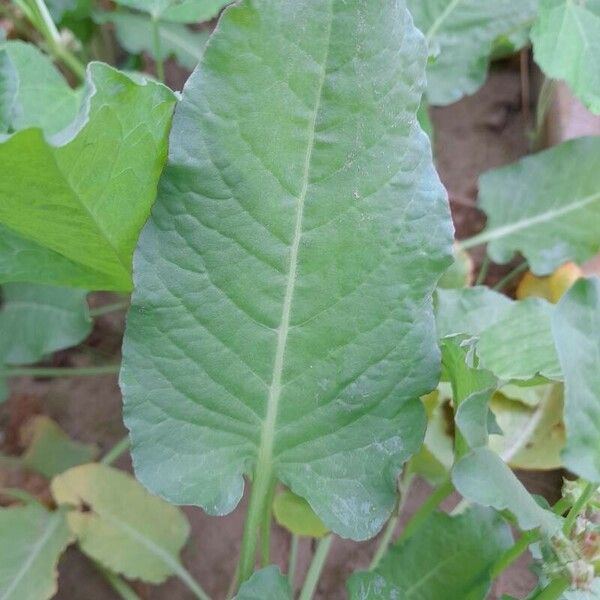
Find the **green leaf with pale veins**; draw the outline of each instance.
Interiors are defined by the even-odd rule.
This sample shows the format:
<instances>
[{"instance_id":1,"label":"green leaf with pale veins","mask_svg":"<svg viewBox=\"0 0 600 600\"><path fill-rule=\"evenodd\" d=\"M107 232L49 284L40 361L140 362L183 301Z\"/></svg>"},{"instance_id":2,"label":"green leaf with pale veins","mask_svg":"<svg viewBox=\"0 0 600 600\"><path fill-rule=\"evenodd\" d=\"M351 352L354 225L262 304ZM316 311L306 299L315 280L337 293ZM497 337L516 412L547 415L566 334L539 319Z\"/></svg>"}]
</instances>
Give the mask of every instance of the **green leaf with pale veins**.
<instances>
[{"instance_id":1,"label":"green leaf with pale veins","mask_svg":"<svg viewBox=\"0 0 600 600\"><path fill-rule=\"evenodd\" d=\"M57 573L56 566L61 555L71 541L71 537L63 511L48 512L40 505L32 503L26 506L19 506L7 508L0 508L0 597L4 600L47 600L55 595L57 588Z\"/></svg>"},{"instance_id":2,"label":"green leaf with pale veins","mask_svg":"<svg viewBox=\"0 0 600 600\"><path fill-rule=\"evenodd\" d=\"M416 24L426 36L432 58L428 67L428 80L427 97L431 105L446 105L460 100L463 96L475 93L485 81L495 41L501 36L507 36L530 25L536 16L538 0L435 0L407 0Z\"/></svg>"},{"instance_id":3,"label":"green leaf with pale veins","mask_svg":"<svg viewBox=\"0 0 600 600\"><path fill-rule=\"evenodd\" d=\"M568 141L543 152L522 159L511 165L485 173L480 180L480 206L488 216L487 228L462 246L467 247L488 242L488 253L495 262L508 263L516 252L523 253L535 275L549 275L567 261L581 263L595 256L600 250L600 238L598 231L600 220L600 171L594 158L600 155L600 137L587 137Z\"/></svg>"},{"instance_id":4,"label":"green leaf with pale veins","mask_svg":"<svg viewBox=\"0 0 600 600\"><path fill-rule=\"evenodd\" d=\"M121 46L130 53L135 54L146 52L156 59L152 35L152 24L151 17L147 15L122 12L104 12L95 14L95 20L99 23L112 23L115 27L115 34ZM195 32L180 23L161 23L159 28L160 50L161 58L165 59L173 55L182 66L193 69L201 59L208 36L208 31Z\"/></svg>"},{"instance_id":5,"label":"green leaf with pale veins","mask_svg":"<svg viewBox=\"0 0 600 600\"><path fill-rule=\"evenodd\" d=\"M480 366L492 372L499 378L505 381L528 381L539 375L551 380L562 380L562 373L552 336L551 325L551 318L555 309L553 305L542 299L531 298L513 304L497 322L483 331L477 344L477 353L480 359Z\"/></svg>"},{"instance_id":6,"label":"green leaf with pale veins","mask_svg":"<svg viewBox=\"0 0 600 600\"><path fill-rule=\"evenodd\" d=\"M19 131L0 144L0 159L5 174L0 181L0 222L17 236L15 271L21 274L25 265L33 260L18 257L23 248L44 255L45 272L34 266L29 280L43 283L51 281L72 286L96 289L129 290L131 286L131 259L139 231L147 218L156 193L156 184L166 156L167 136L175 99L173 93L163 85L150 82L140 86L123 74L101 63L92 63L88 69L88 95L80 115L69 128L47 142L39 128Z\"/></svg>"},{"instance_id":7,"label":"green leaf with pale veins","mask_svg":"<svg viewBox=\"0 0 600 600\"><path fill-rule=\"evenodd\" d=\"M276 495L273 504L273 515L278 524L286 529L295 535L320 538L329 533L329 530L314 513L310 506L306 501L289 490L284 490Z\"/></svg>"},{"instance_id":8,"label":"green leaf with pale veins","mask_svg":"<svg viewBox=\"0 0 600 600\"><path fill-rule=\"evenodd\" d=\"M594 278L587 280L583 279L577 282L561 300L553 317L552 327L557 350L565 378L565 419L567 442L563 457L566 468L589 481L600 482L600 279Z\"/></svg>"},{"instance_id":9,"label":"green leaf with pale veins","mask_svg":"<svg viewBox=\"0 0 600 600\"><path fill-rule=\"evenodd\" d=\"M47 56L41 53L35 46L18 41L0 42L0 133L7 133L31 127L39 127L47 134L53 134L60 131L72 122L76 115L81 101L81 93L71 88Z\"/></svg>"},{"instance_id":10,"label":"green leaf with pale veins","mask_svg":"<svg viewBox=\"0 0 600 600\"><path fill-rule=\"evenodd\" d=\"M575 95L583 101L592 112L600 113L600 0L540 0L539 17L531 33L535 60L548 78L565 80Z\"/></svg>"},{"instance_id":11,"label":"green leaf with pale veins","mask_svg":"<svg viewBox=\"0 0 600 600\"><path fill-rule=\"evenodd\" d=\"M45 356L61 349L77 345L87 337L91 331L92 326L86 298L87 292L80 290L25 283L10 283L2 286L2 305L0 309L0 354L6 364L22 364L35 363Z\"/></svg>"},{"instance_id":12,"label":"green leaf with pale veins","mask_svg":"<svg viewBox=\"0 0 600 600\"><path fill-rule=\"evenodd\" d=\"M510 529L500 516L492 510L476 507L454 517L440 512L433 513L416 534L410 538L391 547L375 571L355 573L348 582L349 600L484 600L489 590L491 582L490 570L495 562L513 543Z\"/></svg>"},{"instance_id":13,"label":"green leaf with pale veins","mask_svg":"<svg viewBox=\"0 0 600 600\"><path fill-rule=\"evenodd\" d=\"M481 447L474 450L459 460L452 470L452 480L458 492L469 501L500 510L509 510L516 518L521 529L528 530L539 528L545 535L552 536L560 527L560 520L554 514L540 506L499 456L490 449Z\"/></svg>"},{"instance_id":14,"label":"green leaf with pale veins","mask_svg":"<svg viewBox=\"0 0 600 600\"><path fill-rule=\"evenodd\" d=\"M160 583L180 569L179 554L189 535L189 526L185 517L180 510L151 495L129 474L101 464L92 463L75 467L54 478L51 485L52 493L57 504L72 507L67 514L68 525L75 535L83 552L107 568L132 579L140 579L152 583Z\"/></svg>"},{"instance_id":15,"label":"green leaf with pale veins","mask_svg":"<svg viewBox=\"0 0 600 600\"><path fill-rule=\"evenodd\" d=\"M153 214L140 239L135 260L135 291L128 319L121 379L127 425L132 432L136 472L143 484L173 502L200 505L213 515L231 512L242 497L245 473L260 481L275 477L305 499L328 527L347 538L371 538L390 516L396 498L396 478L404 461L419 448L426 420L418 397L437 385L440 357L436 347L431 298L436 281L450 262L452 230L445 195L432 164L430 144L415 118L424 84L425 46L402 2L393 0L247 0L225 12L177 108L170 143L170 156Z\"/></svg>"},{"instance_id":16,"label":"green leaf with pale veins","mask_svg":"<svg viewBox=\"0 0 600 600\"><path fill-rule=\"evenodd\" d=\"M242 584L239 591L233 600L292 600L293 597L291 588L286 577L284 577L276 566L269 566L254 573L247 581Z\"/></svg>"}]
</instances>

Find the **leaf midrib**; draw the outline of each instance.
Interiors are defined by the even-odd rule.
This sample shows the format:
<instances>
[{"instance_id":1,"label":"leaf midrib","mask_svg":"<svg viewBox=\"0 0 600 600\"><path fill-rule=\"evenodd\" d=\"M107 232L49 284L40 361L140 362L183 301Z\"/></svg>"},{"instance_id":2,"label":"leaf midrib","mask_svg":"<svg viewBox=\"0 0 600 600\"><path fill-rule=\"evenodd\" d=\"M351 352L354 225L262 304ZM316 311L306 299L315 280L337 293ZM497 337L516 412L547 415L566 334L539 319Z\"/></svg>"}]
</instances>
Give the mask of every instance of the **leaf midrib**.
<instances>
[{"instance_id":1,"label":"leaf midrib","mask_svg":"<svg viewBox=\"0 0 600 600\"><path fill-rule=\"evenodd\" d=\"M62 516L57 510L48 521L45 531L34 546L32 551L22 565L21 568L13 580L11 584L4 593L0 599L1 600L7 600L21 582L26 574L30 571L31 566L40 554L44 547L58 527Z\"/></svg>"},{"instance_id":2,"label":"leaf midrib","mask_svg":"<svg viewBox=\"0 0 600 600\"><path fill-rule=\"evenodd\" d=\"M428 30L425 35L426 40L428 45L430 44L432 39L442 26L446 20L454 11L463 0L452 0L440 15L437 17Z\"/></svg>"},{"instance_id":3,"label":"leaf midrib","mask_svg":"<svg viewBox=\"0 0 600 600\"><path fill-rule=\"evenodd\" d=\"M282 387L282 378L287 340L290 327L290 320L297 276L298 257L303 228L304 208L309 185L312 158L315 142L317 121L320 110L324 86L327 74L327 67L331 45L333 22L333 2L329 2L329 18L327 28L326 48L323 59L317 89L315 104L309 125L307 150L305 156L301 189L297 199L293 238L290 250L290 256L285 293L282 308L280 324L277 330L277 341L272 373L267 400L267 408L262 430L258 469L262 463L263 468L270 469L272 458L277 417Z\"/></svg>"}]
</instances>

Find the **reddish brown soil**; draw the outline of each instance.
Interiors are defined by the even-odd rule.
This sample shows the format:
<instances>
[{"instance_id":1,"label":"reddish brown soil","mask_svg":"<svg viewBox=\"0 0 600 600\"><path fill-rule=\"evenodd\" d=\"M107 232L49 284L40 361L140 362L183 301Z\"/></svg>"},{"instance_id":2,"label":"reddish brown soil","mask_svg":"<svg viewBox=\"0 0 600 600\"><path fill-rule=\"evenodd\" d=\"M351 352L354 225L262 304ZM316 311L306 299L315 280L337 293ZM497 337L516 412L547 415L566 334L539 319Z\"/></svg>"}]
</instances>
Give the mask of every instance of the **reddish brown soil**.
<instances>
[{"instance_id":1,"label":"reddish brown soil","mask_svg":"<svg viewBox=\"0 0 600 600\"><path fill-rule=\"evenodd\" d=\"M436 139L435 152L441 176L449 191L458 238L467 237L482 228L485 219L474 206L478 175L484 170L512 162L527 151L526 128L521 107L519 71L514 62L495 66L487 84L478 94L451 107L432 110ZM12 399L0 409L0 442L4 451L19 451L16 433L20 424L33 414L41 412L57 420L66 431L76 439L97 444L104 452L125 434L121 421L121 399L115 376L57 380L37 380L23 379L12 382ZM185 508L192 527L192 537L183 554L187 567L215 599L224 598L234 569L244 516L244 503L234 513L224 518L207 517L200 509ZM71 548L60 562L59 600L114 600L116 595L85 557ZM93 334L80 348L56 355L51 364L66 366L118 362L123 316L117 314L98 318ZM344 599L344 583L351 571L368 566L376 542L358 544L336 539L318 590L317 598L331 600ZM491 598L495 600L504 592L523 598L534 582L525 558L507 572L496 586ZM144 600L192 600L192 595L176 579L158 587L136 586L136 590ZM23 485L35 493L43 492L44 482L38 478L0 467L0 486ZM531 474L526 478L532 488L552 499L555 495L559 480L556 474ZM285 532L275 527L273 539L273 560L284 567L289 541ZM427 485L419 482L411 492L403 520L411 514L427 494ZM301 547L299 577L306 567L310 556L310 543L304 540ZM108 295L96 295L94 301L100 304L111 301ZM182 82L182 74L171 71L172 83ZM129 457L123 457L118 465L130 469ZM502 269L491 270L490 279L497 278Z\"/></svg>"}]
</instances>

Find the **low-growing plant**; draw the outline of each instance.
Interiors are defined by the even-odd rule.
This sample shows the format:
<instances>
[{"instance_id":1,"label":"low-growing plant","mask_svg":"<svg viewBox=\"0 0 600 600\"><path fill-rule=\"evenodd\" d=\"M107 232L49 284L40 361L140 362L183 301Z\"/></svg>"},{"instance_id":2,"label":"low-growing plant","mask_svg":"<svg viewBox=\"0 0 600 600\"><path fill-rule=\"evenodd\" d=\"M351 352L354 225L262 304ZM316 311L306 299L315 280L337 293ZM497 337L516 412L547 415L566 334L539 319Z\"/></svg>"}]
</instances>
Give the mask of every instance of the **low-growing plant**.
<instances>
[{"instance_id":1,"label":"low-growing plant","mask_svg":"<svg viewBox=\"0 0 600 600\"><path fill-rule=\"evenodd\" d=\"M20 376L80 376L118 372L136 478L110 465L130 447L128 436L99 460L97 446L75 442L49 417L34 416L20 429L22 454L0 457L2 464L35 472L50 482L46 497L4 488L9 506L0 509L0 599L45 600L56 593L56 564L68 545L75 542L123 599L139 598L127 579L158 584L176 575L196 598L210 598L178 557L189 536L189 524L177 505L193 505L217 517L233 512L247 489L248 505L239 559L227 597L308 600L314 596L328 554L337 537L360 541L380 535L371 563L347 579L350 600L484 600L494 580L530 548L539 580L530 600L600 598L600 278L585 278L578 266L600 251L599 139L578 138L482 176L479 204L489 218L485 230L472 238L455 242L446 194L434 166L424 103L449 104L482 85L492 55L526 47L531 26L535 57L549 77L563 78L592 110L598 110L598 52L588 40L600 23L600 7L593 1L490 2L375 0L243 0L224 10L212 37L187 25L214 17L226 3L195 0L121 0L100 10L89 1L21 0L5 7L11 39L0 42L0 284L0 393L6 397L5 379ZM57 350L76 345L90 333L93 318L129 306L129 298L89 310L88 291L131 292L121 364L70 368L30 366ZM512 469L568 469L562 497L555 505L529 493ZM432 493L397 533L404 505L416 476L430 481ZM272 563L270 536L274 521L291 534L285 574ZM194 69L180 95L163 84L167 57ZM494 289L484 285L488 262L509 263L518 254L522 260ZM301 538L318 540L309 569L301 582L296 559ZM474 284L470 249L486 244L488 257ZM514 300L503 293L507 284L528 269ZM144 53L154 59L154 78L138 70ZM449 514L438 509L453 493L462 499ZM95 59L118 55L122 71ZM111 22L119 47L109 38Z\"/></svg>"}]
</instances>

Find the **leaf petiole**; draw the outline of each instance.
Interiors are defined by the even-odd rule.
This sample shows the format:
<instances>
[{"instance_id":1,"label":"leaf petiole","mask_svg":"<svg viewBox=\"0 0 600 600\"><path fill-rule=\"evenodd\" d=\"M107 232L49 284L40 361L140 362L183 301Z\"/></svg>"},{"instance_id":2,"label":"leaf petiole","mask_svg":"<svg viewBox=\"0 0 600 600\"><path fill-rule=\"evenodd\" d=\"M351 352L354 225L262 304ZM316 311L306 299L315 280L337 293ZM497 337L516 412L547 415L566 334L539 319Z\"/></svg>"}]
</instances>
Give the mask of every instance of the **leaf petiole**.
<instances>
[{"instance_id":1,"label":"leaf petiole","mask_svg":"<svg viewBox=\"0 0 600 600\"><path fill-rule=\"evenodd\" d=\"M568 536L574 525L577 518L582 511L584 511L588 503L593 497L599 487L589 482L586 487L568 513L563 526L563 533Z\"/></svg>"},{"instance_id":2,"label":"leaf petiole","mask_svg":"<svg viewBox=\"0 0 600 600\"><path fill-rule=\"evenodd\" d=\"M315 591L322 571L328 555L333 539L333 534L330 534L320 540L318 544L298 600L311 600Z\"/></svg>"},{"instance_id":3,"label":"leaf petiole","mask_svg":"<svg viewBox=\"0 0 600 600\"><path fill-rule=\"evenodd\" d=\"M130 446L130 440L128 434L126 436L114 445L104 456L100 461L101 464L110 465L116 461L121 455L125 453Z\"/></svg>"}]
</instances>

